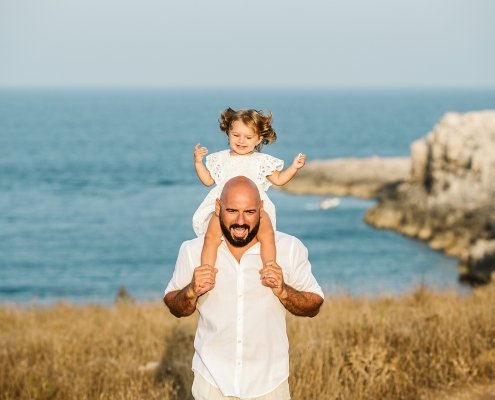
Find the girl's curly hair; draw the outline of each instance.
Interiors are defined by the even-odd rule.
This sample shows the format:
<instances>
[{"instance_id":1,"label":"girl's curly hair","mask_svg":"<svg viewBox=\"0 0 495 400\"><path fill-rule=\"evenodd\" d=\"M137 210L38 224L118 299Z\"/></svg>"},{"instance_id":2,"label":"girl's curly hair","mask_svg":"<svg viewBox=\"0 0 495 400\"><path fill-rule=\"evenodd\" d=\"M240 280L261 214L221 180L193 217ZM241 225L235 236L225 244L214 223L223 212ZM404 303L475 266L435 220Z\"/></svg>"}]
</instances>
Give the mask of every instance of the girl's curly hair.
<instances>
[{"instance_id":1,"label":"girl's curly hair","mask_svg":"<svg viewBox=\"0 0 495 400\"><path fill-rule=\"evenodd\" d=\"M236 111L229 107L222 112L219 121L220 129L228 135L231 129L231 126L234 121L240 120L262 138L261 142L254 148L260 153L262 145L269 145L276 141L277 136L275 131L271 125L273 120L271 110L266 113L252 109L241 109Z\"/></svg>"}]
</instances>

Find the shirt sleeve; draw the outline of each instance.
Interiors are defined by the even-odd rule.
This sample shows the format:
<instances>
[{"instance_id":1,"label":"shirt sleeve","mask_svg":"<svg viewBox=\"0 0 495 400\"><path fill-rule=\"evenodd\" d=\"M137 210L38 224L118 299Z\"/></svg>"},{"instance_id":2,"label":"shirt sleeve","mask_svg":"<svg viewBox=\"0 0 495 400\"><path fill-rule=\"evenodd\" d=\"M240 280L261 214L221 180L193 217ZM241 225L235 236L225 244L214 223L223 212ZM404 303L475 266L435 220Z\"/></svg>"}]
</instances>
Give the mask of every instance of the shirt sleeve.
<instances>
[{"instance_id":1,"label":"shirt sleeve","mask_svg":"<svg viewBox=\"0 0 495 400\"><path fill-rule=\"evenodd\" d=\"M222 164L222 152L217 152L211 154L206 157L206 167L217 185L223 181Z\"/></svg>"},{"instance_id":2,"label":"shirt sleeve","mask_svg":"<svg viewBox=\"0 0 495 400\"><path fill-rule=\"evenodd\" d=\"M194 267L191 258L189 248L189 242L186 241L181 245L176 263L174 272L172 278L166 287L164 295L170 292L183 289L187 285L190 283L194 272Z\"/></svg>"},{"instance_id":3,"label":"shirt sleeve","mask_svg":"<svg viewBox=\"0 0 495 400\"><path fill-rule=\"evenodd\" d=\"M267 176L272 174L275 171L282 171L284 165L284 161L267 154L264 154L264 156L262 166L262 172L263 176Z\"/></svg>"},{"instance_id":4,"label":"shirt sleeve","mask_svg":"<svg viewBox=\"0 0 495 400\"><path fill-rule=\"evenodd\" d=\"M290 252L290 258L292 261L292 267L287 284L298 291L309 292L317 294L324 299L324 295L322 290L311 271L311 265L308 259L308 251L301 241L294 237L293 236Z\"/></svg>"}]
</instances>

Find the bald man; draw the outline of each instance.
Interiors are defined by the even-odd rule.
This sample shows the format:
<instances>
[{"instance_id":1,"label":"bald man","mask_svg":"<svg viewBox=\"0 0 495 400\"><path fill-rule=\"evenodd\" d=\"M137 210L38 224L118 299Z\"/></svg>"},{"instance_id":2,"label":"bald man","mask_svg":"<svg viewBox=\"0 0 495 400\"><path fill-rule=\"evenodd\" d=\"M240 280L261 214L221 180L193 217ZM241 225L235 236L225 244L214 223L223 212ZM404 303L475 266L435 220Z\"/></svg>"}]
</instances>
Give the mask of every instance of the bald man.
<instances>
[{"instance_id":1,"label":"bald man","mask_svg":"<svg viewBox=\"0 0 495 400\"><path fill-rule=\"evenodd\" d=\"M200 315L194 344L195 350L192 366L194 372L193 395L196 400L217 399L290 399L288 382L289 370L288 342L285 319L286 310L297 316L313 317L318 314L324 298L322 291L311 272L306 249L297 238L276 231L277 262L269 263L263 267L260 255L260 245L256 238L261 218L269 218L264 212L258 189L252 181L244 177L236 177L226 183L216 205L216 213L219 218L224 238L218 250L216 268L207 265L199 266L204 236L182 243L173 276L165 291L164 301L173 315L179 318L191 315L197 309Z\"/></svg>"}]
</instances>

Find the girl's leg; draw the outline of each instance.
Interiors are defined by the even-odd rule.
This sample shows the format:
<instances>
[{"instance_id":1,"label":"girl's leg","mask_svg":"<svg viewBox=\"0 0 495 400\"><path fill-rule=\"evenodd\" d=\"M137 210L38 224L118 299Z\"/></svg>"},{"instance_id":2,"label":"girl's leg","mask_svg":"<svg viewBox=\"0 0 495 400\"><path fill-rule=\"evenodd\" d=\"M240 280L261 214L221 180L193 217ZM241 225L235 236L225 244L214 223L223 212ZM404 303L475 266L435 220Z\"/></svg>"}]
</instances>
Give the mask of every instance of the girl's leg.
<instances>
[{"instance_id":1,"label":"girl's leg","mask_svg":"<svg viewBox=\"0 0 495 400\"><path fill-rule=\"evenodd\" d=\"M214 267L216 262L217 256L217 250L221 243L222 232L220 226L219 217L215 214L213 214L210 220L205 237L204 245L202 250L201 257L201 266L206 264Z\"/></svg>"},{"instance_id":2,"label":"girl's leg","mask_svg":"<svg viewBox=\"0 0 495 400\"><path fill-rule=\"evenodd\" d=\"M265 266L267 262L272 261L276 262L276 256L275 235L271 221L267 213L263 211L263 215L260 221L260 225L259 230L257 234L257 238L260 243L260 250L263 266Z\"/></svg>"}]
</instances>

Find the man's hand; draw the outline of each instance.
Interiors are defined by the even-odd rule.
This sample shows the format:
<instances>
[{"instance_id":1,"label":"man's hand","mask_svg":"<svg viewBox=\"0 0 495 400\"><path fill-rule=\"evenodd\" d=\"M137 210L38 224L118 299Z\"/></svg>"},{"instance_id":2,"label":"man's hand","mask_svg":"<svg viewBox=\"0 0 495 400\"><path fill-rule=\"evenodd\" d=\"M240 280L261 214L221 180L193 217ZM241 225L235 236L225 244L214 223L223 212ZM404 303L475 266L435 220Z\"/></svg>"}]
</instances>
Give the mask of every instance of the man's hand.
<instances>
[{"instance_id":1,"label":"man's hand","mask_svg":"<svg viewBox=\"0 0 495 400\"><path fill-rule=\"evenodd\" d=\"M207 148L204 147L200 148L199 149L200 143L199 143L195 145L194 156L195 163L202 163L203 158L208 152Z\"/></svg>"},{"instance_id":2,"label":"man's hand","mask_svg":"<svg viewBox=\"0 0 495 400\"><path fill-rule=\"evenodd\" d=\"M264 286L271 288L275 296L280 297L285 289L285 285L282 271L281 267L277 265L275 261L270 261L265 264L265 267L259 270L260 276L261 281Z\"/></svg>"},{"instance_id":3,"label":"man's hand","mask_svg":"<svg viewBox=\"0 0 495 400\"><path fill-rule=\"evenodd\" d=\"M318 314L320 308L324 299L317 294L310 292L299 291L284 283L284 280L282 270L274 261L271 261L266 263L265 267L260 270L260 278L263 285L269 287L285 308L294 315L299 316L313 317Z\"/></svg>"},{"instance_id":4,"label":"man's hand","mask_svg":"<svg viewBox=\"0 0 495 400\"><path fill-rule=\"evenodd\" d=\"M213 289L215 285L215 282L217 271L219 270L209 265L205 264L195 268L190 286L195 297L198 297L203 294Z\"/></svg>"},{"instance_id":5,"label":"man's hand","mask_svg":"<svg viewBox=\"0 0 495 400\"><path fill-rule=\"evenodd\" d=\"M215 284L216 273L219 271L209 265L203 265L195 268L191 282L181 290L173 291L166 294L164 298L164 302L169 308L171 313L175 316L179 318L191 315L196 309L196 304L199 296L213 289Z\"/></svg>"}]
</instances>

